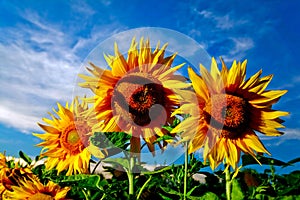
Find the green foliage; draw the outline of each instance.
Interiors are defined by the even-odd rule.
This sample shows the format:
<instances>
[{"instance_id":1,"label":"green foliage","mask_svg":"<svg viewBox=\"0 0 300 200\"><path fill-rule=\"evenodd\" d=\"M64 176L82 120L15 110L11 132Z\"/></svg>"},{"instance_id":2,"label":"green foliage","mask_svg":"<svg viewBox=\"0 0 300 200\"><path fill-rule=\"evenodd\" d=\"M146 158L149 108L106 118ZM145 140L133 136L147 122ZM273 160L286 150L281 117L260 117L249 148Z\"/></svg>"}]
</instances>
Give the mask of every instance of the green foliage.
<instances>
[{"instance_id":1,"label":"green foliage","mask_svg":"<svg viewBox=\"0 0 300 200\"><path fill-rule=\"evenodd\" d=\"M180 123L180 119L179 119L175 117L174 116L172 123L168 125L164 125L163 128L170 132Z\"/></svg>"},{"instance_id":2,"label":"green foliage","mask_svg":"<svg viewBox=\"0 0 300 200\"><path fill-rule=\"evenodd\" d=\"M196 200L196 199L201 200L219 200L220 198L214 193L210 192L206 192L204 195L198 198L197 197L193 198L190 199L193 200L195 199Z\"/></svg>"},{"instance_id":3,"label":"green foliage","mask_svg":"<svg viewBox=\"0 0 300 200\"><path fill-rule=\"evenodd\" d=\"M129 143L128 143L131 137L130 135L124 132L95 132L93 136L90 137L90 142L91 140L92 144L102 149L110 148L114 148L117 147L125 150L128 147Z\"/></svg>"},{"instance_id":4,"label":"green foliage","mask_svg":"<svg viewBox=\"0 0 300 200\"><path fill-rule=\"evenodd\" d=\"M21 151L19 151L19 155L21 159L22 158L29 166L32 162L32 160L28 155Z\"/></svg>"},{"instance_id":5,"label":"green foliage","mask_svg":"<svg viewBox=\"0 0 300 200\"><path fill-rule=\"evenodd\" d=\"M114 158L110 157L102 161L110 164L110 166L106 166L105 170L113 175L111 179L105 179L101 174L81 174L66 176L66 171L57 175L57 170L46 170L44 164L38 165L32 168L33 173L39 177L42 183L46 184L50 180L58 184L63 187L66 186L72 187L67 196L69 199L88 200L134 199L149 200L178 200L183 199L183 195L184 165L175 165L157 168L155 171L148 171L140 165L136 165L135 167L139 173L134 174L135 196L129 197L128 192L129 184L126 172L130 166L130 161L126 158ZM299 157L288 162L284 162L276 159L259 156L258 159L262 165L270 166L264 172L260 173L253 169L243 167L232 182L232 191L231 196L232 200L238 200L242 199L251 200L300 200L300 170L295 170L288 174L277 174L276 169L280 167L292 167L293 164L299 162ZM205 172L204 169L208 166L196 159L192 153L189 157L188 169L187 196L188 200L226 200L225 187L225 176L223 171ZM243 166L258 165L257 161L250 156L244 155L242 159ZM27 155L23 152L20 152L20 156L30 167L34 161ZM200 174L205 178L201 183L193 178L193 174ZM15 167L15 161L8 161L7 164L11 168ZM117 145L119 140L113 140ZM39 160L38 156L35 161Z\"/></svg>"},{"instance_id":6,"label":"green foliage","mask_svg":"<svg viewBox=\"0 0 300 200\"><path fill-rule=\"evenodd\" d=\"M242 190L240 186L240 184L235 178L232 182L232 189L231 196L232 200L242 200L244 199L244 195Z\"/></svg>"}]
</instances>

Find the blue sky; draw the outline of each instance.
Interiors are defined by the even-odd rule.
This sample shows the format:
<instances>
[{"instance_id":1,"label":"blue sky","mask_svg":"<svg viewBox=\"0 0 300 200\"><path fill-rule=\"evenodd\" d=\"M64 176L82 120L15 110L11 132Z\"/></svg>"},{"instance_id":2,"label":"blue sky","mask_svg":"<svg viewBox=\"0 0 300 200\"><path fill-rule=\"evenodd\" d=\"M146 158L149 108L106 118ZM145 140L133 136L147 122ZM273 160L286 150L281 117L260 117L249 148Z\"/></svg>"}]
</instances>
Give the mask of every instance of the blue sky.
<instances>
[{"instance_id":1,"label":"blue sky","mask_svg":"<svg viewBox=\"0 0 300 200\"><path fill-rule=\"evenodd\" d=\"M10 155L16 155L20 149L33 156L39 154L39 149L33 146L39 141L31 135L31 132L41 132L36 123L41 122L41 118L48 117L47 113L59 102L63 103L71 99L78 71L86 56L100 43L114 34L135 28L146 27L159 27L171 29L182 33L194 39L212 56L217 57L222 56L228 64L234 59L241 60L248 59L247 77L262 68L264 75L274 74L274 78L268 89L288 89L289 91L274 108L289 111L291 115L285 118L285 136L273 138L261 137L264 143L274 157L286 161L299 156L300 148L300 114L299 101L300 73L298 61L300 50L300 16L299 12L300 2L295 0L287 1L221 1L142 1L115 1L111 0L85 1L29 1L0 0L0 106L0 152L6 151Z\"/></svg>"}]
</instances>

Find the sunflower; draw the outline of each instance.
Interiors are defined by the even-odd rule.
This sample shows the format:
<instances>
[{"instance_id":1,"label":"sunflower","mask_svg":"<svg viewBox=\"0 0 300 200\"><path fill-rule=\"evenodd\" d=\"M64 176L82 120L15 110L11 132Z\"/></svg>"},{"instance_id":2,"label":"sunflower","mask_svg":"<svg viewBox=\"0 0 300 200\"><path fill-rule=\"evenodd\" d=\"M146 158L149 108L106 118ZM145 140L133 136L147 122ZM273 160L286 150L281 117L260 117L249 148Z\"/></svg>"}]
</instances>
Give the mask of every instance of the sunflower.
<instances>
[{"instance_id":1,"label":"sunflower","mask_svg":"<svg viewBox=\"0 0 300 200\"><path fill-rule=\"evenodd\" d=\"M93 103L94 106L91 111L96 113L97 119L105 124L104 131L109 132L125 132L131 135L130 145L130 151L134 153L139 153L141 148L141 143L140 139L143 138L149 149L154 155L154 143L157 137L169 134L161 127L170 121L171 112L180 105L181 99L187 92L181 90L189 86L183 77L174 73L184 65L184 63L171 68L176 54L165 57L166 44L160 48L159 42L153 52L149 41L142 38L137 49L138 43L133 39L126 58L119 52L117 44L115 44L115 56L109 55L104 55L110 69L103 69L90 62L91 67L86 69L93 75L89 76L81 74L79 76L86 81L79 84L82 87L91 89L95 95L87 100L89 103Z\"/></svg>"},{"instance_id":2,"label":"sunflower","mask_svg":"<svg viewBox=\"0 0 300 200\"><path fill-rule=\"evenodd\" d=\"M8 179L7 176L7 172L11 170L7 167L6 160L5 154L4 156L1 152L0 154L0 197L1 197L0 199L2 199L2 196L4 192L5 192L7 188L5 186Z\"/></svg>"},{"instance_id":3,"label":"sunflower","mask_svg":"<svg viewBox=\"0 0 300 200\"><path fill-rule=\"evenodd\" d=\"M41 156L47 158L45 165L47 170L56 168L58 173L67 169L66 175L81 173L88 173L90 159L91 155L87 148L89 144L89 137L93 132L92 126L93 120L92 118L86 118L82 115L88 108L87 104L78 102L77 98L75 98L69 107L68 102L65 107L58 103L58 111L54 110L57 116L49 113L52 119L43 118L43 121L49 125L38 124L46 132L43 134L32 134L45 141L43 141L36 146L42 147Z\"/></svg>"},{"instance_id":4,"label":"sunflower","mask_svg":"<svg viewBox=\"0 0 300 200\"><path fill-rule=\"evenodd\" d=\"M222 66L222 70L219 71L216 60L212 57L211 69L210 73L206 70L204 66L200 65L200 69L202 77L198 75L189 67L188 73L195 91L198 98L198 105L200 112L188 118L175 128L172 132L184 132L182 135L183 140L190 140L189 153L193 152L204 146L204 160L208 159L213 170L223 161L229 166L236 168L239 161L241 152L243 152L251 155L256 159L255 153L266 153L270 155L254 131L257 131L268 136L279 136L283 134L277 128L284 128L282 121L279 117L288 115L289 113L272 109L272 105L276 103L287 91L285 90L265 90L272 78L272 75L261 77L262 69L245 81L247 59L243 63L234 61L230 69L228 69L221 57ZM191 103L185 106L192 108L196 105Z\"/></svg>"},{"instance_id":5,"label":"sunflower","mask_svg":"<svg viewBox=\"0 0 300 200\"><path fill-rule=\"evenodd\" d=\"M12 191L6 191L4 195L4 200L61 200L66 199L66 196L70 188L68 187L61 188L60 186L56 184L51 181L48 182L47 185L43 185L37 178L32 178L34 179L26 180L20 180L17 186L12 186Z\"/></svg>"},{"instance_id":6,"label":"sunflower","mask_svg":"<svg viewBox=\"0 0 300 200\"><path fill-rule=\"evenodd\" d=\"M29 167L21 167L19 163L18 162L8 165L8 161L9 162L4 154L0 153L0 199L5 199L4 197L7 191L11 191L12 190L12 186L14 186L18 185L19 180L27 180L32 178L35 176Z\"/></svg>"}]
</instances>

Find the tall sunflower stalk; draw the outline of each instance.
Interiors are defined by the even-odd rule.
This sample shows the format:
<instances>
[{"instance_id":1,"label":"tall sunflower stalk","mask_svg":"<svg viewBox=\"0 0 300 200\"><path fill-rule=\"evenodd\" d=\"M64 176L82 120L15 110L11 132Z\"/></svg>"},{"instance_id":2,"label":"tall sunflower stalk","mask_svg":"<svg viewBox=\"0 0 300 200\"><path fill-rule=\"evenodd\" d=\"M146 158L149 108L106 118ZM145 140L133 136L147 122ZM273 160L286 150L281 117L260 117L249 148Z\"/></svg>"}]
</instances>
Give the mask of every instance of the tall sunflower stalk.
<instances>
[{"instance_id":1,"label":"tall sunflower stalk","mask_svg":"<svg viewBox=\"0 0 300 200\"><path fill-rule=\"evenodd\" d=\"M188 141L184 143L185 152L184 167L184 200L186 200L187 192L187 178L188 164L189 160L188 159Z\"/></svg>"},{"instance_id":2,"label":"tall sunflower stalk","mask_svg":"<svg viewBox=\"0 0 300 200\"><path fill-rule=\"evenodd\" d=\"M232 181L230 173L230 167L228 167L226 166L227 169L225 169L225 176L226 186L225 184L226 192L226 196L227 200L230 200L231 199L231 195Z\"/></svg>"}]
</instances>

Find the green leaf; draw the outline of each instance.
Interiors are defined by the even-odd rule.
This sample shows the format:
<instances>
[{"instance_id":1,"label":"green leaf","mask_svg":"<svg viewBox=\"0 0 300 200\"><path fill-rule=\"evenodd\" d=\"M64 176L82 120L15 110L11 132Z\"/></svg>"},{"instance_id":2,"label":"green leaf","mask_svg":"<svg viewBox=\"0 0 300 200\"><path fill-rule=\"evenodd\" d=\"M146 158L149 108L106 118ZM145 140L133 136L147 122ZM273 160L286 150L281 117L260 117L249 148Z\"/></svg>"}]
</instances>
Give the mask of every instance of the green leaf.
<instances>
[{"instance_id":1,"label":"green leaf","mask_svg":"<svg viewBox=\"0 0 300 200\"><path fill-rule=\"evenodd\" d=\"M78 175L73 175L69 176L59 177L59 180L56 180L58 183L68 185L77 186L81 188L85 188L92 189L99 188L97 189L103 190L103 186L107 184L107 182L105 179L101 180L101 177L97 175L81 174L76 174Z\"/></svg>"},{"instance_id":2,"label":"green leaf","mask_svg":"<svg viewBox=\"0 0 300 200\"><path fill-rule=\"evenodd\" d=\"M300 157L293 159L287 162L287 163L291 165L296 163L299 162L300 162ZM285 166L284 166L282 167L287 167Z\"/></svg>"},{"instance_id":3,"label":"green leaf","mask_svg":"<svg viewBox=\"0 0 300 200\"><path fill-rule=\"evenodd\" d=\"M257 194L256 196L255 194L255 199L262 200L274 200L275 198L268 195L262 194Z\"/></svg>"},{"instance_id":4,"label":"green leaf","mask_svg":"<svg viewBox=\"0 0 300 200\"><path fill-rule=\"evenodd\" d=\"M288 195L299 194L300 182L300 171L298 170L297 170L285 175L283 175L284 179L282 181L281 179L282 185L282 186L277 192L280 196L284 196Z\"/></svg>"},{"instance_id":5,"label":"green leaf","mask_svg":"<svg viewBox=\"0 0 300 200\"><path fill-rule=\"evenodd\" d=\"M286 175L284 175L288 184L294 186L298 184L299 186L300 184L300 172L299 170L295 170L297 171L294 171Z\"/></svg>"},{"instance_id":6,"label":"green leaf","mask_svg":"<svg viewBox=\"0 0 300 200\"><path fill-rule=\"evenodd\" d=\"M291 164L284 162L277 159L260 156L256 156L257 160L263 165L267 165L280 166L287 166ZM253 164L259 164L252 156L248 154L244 154L243 156L242 154L242 165L245 166Z\"/></svg>"},{"instance_id":7,"label":"green leaf","mask_svg":"<svg viewBox=\"0 0 300 200\"><path fill-rule=\"evenodd\" d=\"M173 200L173 198L170 198L160 193L159 192L160 197L164 200Z\"/></svg>"},{"instance_id":8,"label":"green leaf","mask_svg":"<svg viewBox=\"0 0 300 200\"><path fill-rule=\"evenodd\" d=\"M127 170L130 169L130 161L128 159L124 158L107 158L102 161L106 163L118 164L122 166Z\"/></svg>"},{"instance_id":9,"label":"green leaf","mask_svg":"<svg viewBox=\"0 0 300 200\"><path fill-rule=\"evenodd\" d=\"M174 121L173 119L172 124L168 125L165 125L161 127L163 128L169 132L170 132L182 121L176 117L175 119L174 117Z\"/></svg>"},{"instance_id":10,"label":"green leaf","mask_svg":"<svg viewBox=\"0 0 300 200\"><path fill-rule=\"evenodd\" d=\"M200 186L201 185L196 185L198 186L194 186L189 192L188 191L186 195L189 196L191 196L192 192Z\"/></svg>"},{"instance_id":11,"label":"green leaf","mask_svg":"<svg viewBox=\"0 0 300 200\"><path fill-rule=\"evenodd\" d=\"M15 168L15 164L14 160L8 160L10 161L6 161L8 162L6 163L9 169L10 168Z\"/></svg>"},{"instance_id":12,"label":"green leaf","mask_svg":"<svg viewBox=\"0 0 300 200\"><path fill-rule=\"evenodd\" d=\"M203 196L199 197L190 197L191 200L197 200L195 199L200 200L219 200L219 198L215 193L211 192L206 192Z\"/></svg>"},{"instance_id":13,"label":"green leaf","mask_svg":"<svg viewBox=\"0 0 300 200\"><path fill-rule=\"evenodd\" d=\"M181 196L183 195L179 192L174 190L167 187L161 187L163 186L159 187L165 192L169 194L178 195L176 196Z\"/></svg>"},{"instance_id":14,"label":"green leaf","mask_svg":"<svg viewBox=\"0 0 300 200\"><path fill-rule=\"evenodd\" d=\"M161 173L169 170L172 169L172 166L166 166L168 167L164 167L161 169L153 171L143 171L142 174L146 174L151 175Z\"/></svg>"},{"instance_id":15,"label":"green leaf","mask_svg":"<svg viewBox=\"0 0 300 200\"><path fill-rule=\"evenodd\" d=\"M283 200L300 200L300 195L291 195L289 196L285 196L277 197L276 200L280 200L278 199Z\"/></svg>"},{"instance_id":16,"label":"green leaf","mask_svg":"<svg viewBox=\"0 0 300 200\"><path fill-rule=\"evenodd\" d=\"M163 128L170 132L174 129L170 126L163 126Z\"/></svg>"},{"instance_id":17,"label":"green leaf","mask_svg":"<svg viewBox=\"0 0 300 200\"><path fill-rule=\"evenodd\" d=\"M98 147L103 149L108 148L117 147L122 149L126 149L128 145L128 143L131 137L132 136L124 132L95 132L93 136L90 137L90 140L92 144Z\"/></svg>"},{"instance_id":18,"label":"green leaf","mask_svg":"<svg viewBox=\"0 0 300 200\"><path fill-rule=\"evenodd\" d=\"M244 195L240 186L239 182L235 179L233 179L232 184L232 189L231 196L232 200L242 200L244 199Z\"/></svg>"},{"instance_id":19,"label":"green leaf","mask_svg":"<svg viewBox=\"0 0 300 200\"><path fill-rule=\"evenodd\" d=\"M19 151L19 155L21 159L22 158L29 166L32 162L32 160L28 155L21 151Z\"/></svg>"},{"instance_id":20,"label":"green leaf","mask_svg":"<svg viewBox=\"0 0 300 200\"><path fill-rule=\"evenodd\" d=\"M160 137L154 141L154 144L159 142L167 140L171 140L175 138L169 135L165 135L161 137Z\"/></svg>"}]
</instances>

